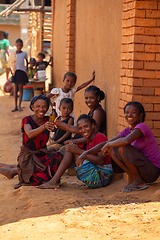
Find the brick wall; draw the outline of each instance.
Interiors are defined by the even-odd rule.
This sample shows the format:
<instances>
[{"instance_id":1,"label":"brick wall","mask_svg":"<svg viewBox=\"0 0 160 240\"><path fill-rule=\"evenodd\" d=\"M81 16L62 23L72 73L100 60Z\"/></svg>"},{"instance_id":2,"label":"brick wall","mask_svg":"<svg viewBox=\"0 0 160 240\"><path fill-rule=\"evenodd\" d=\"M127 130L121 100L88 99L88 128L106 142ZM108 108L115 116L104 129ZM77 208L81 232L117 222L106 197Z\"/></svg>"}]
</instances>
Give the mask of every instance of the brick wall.
<instances>
[{"instance_id":1,"label":"brick wall","mask_svg":"<svg viewBox=\"0 0 160 240\"><path fill-rule=\"evenodd\" d=\"M66 72L70 71L74 72L75 70L75 15L76 11L75 10L76 4L76 0L68 0L67 3L67 26L66 43L66 66L65 68Z\"/></svg>"},{"instance_id":2,"label":"brick wall","mask_svg":"<svg viewBox=\"0 0 160 240\"><path fill-rule=\"evenodd\" d=\"M130 0L123 0L122 29L121 56L121 67L120 90L119 111L118 128L118 132L128 125L127 124L124 118L123 108L128 101L137 101L141 102L144 106L146 111L146 124L151 128L156 139L160 146L160 0L150 0L146 1Z\"/></svg>"}]
</instances>

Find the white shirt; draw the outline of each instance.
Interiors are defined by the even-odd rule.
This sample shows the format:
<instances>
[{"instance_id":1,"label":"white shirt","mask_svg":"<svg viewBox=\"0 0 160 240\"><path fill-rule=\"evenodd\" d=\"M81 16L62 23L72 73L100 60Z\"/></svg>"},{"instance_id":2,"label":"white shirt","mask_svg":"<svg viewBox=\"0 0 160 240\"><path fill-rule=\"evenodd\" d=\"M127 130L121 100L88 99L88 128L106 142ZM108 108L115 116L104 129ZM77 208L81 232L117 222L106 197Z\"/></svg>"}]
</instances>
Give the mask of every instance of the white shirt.
<instances>
[{"instance_id":1,"label":"white shirt","mask_svg":"<svg viewBox=\"0 0 160 240\"><path fill-rule=\"evenodd\" d=\"M17 59L17 60L16 70L21 70L25 72L26 72L26 67L24 63L24 59L27 59L28 58L27 53L22 51L21 53L16 53Z\"/></svg>"}]
</instances>

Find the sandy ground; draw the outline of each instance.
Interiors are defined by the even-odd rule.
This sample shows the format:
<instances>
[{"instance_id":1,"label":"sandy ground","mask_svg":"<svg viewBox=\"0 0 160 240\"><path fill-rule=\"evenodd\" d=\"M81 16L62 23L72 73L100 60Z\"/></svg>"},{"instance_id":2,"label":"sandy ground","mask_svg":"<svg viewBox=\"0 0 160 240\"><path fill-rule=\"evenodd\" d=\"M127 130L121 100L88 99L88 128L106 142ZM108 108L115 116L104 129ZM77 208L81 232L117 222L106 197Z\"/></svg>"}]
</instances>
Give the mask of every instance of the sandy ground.
<instances>
[{"instance_id":1,"label":"sandy ground","mask_svg":"<svg viewBox=\"0 0 160 240\"><path fill-rule=\"evenodd\" d=\"M129 193L124 193L120 191L126 182L123 179L116 175L111 184L107 187L93 190L81 185L81 182L74 176L69 176L66 172L61 181L61 186L59 190L44 190L33 187L22 187L16 190L12 187L18 182L17 176L10 180L0 174L0 239L11 240L19 239L56 240L61 239L70 240L75 239L79 240L86 239L90 240L97 239L144 239L160 239L160 181L150 185L148 189L142 191ZM12 113L11 110L14 106L13 97L4 94L0 91L0 106L1 111L0 122L0 162L12 164L16 163L16 158L19 152L21 141L20 123L23 117L31 113L28 107L30 103L24 100L22 106L25 111ZM0 85L3 85L4 80L0 78Z\"/></svg>"}]
</instances>

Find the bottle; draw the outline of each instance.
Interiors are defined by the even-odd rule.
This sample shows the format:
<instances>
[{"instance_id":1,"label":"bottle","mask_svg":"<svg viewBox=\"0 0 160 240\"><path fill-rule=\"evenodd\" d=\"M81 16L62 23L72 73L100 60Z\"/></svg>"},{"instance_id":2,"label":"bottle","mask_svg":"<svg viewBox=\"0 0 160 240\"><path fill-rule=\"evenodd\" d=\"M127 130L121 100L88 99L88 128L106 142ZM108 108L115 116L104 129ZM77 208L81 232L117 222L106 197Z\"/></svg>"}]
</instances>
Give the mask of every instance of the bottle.
<instances>
[{"instance_id":1,"label":"bottle","mask_svg":"<svg viewBox=\"0 0 160 240\"><path fill-rule=\"evenodd\" d=\"M49 121L53 123L54 123L54 122L57 117L57 113L55 107L55 102L52 107L52 110L50 114ZM54 130L51 131L54 131L57 129L55 127Z\"/></svg>"}]
</instances>

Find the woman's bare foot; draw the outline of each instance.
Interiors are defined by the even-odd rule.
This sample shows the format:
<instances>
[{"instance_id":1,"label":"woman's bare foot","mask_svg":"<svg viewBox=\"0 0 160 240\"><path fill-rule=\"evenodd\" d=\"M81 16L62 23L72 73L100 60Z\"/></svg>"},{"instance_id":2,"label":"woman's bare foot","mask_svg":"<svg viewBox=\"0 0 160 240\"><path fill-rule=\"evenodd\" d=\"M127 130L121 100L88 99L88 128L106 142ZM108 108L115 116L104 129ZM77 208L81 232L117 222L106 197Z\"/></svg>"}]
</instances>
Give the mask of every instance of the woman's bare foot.
<instances>
[{"instance_id":1,"label":"woman's bare foot","mask_svg":"<svg viewBox=\"0 0 160 240\"><path fill-rule=\"evenodd\" d=\"M59 188L59 184L52 181L52 178L51 180L45 183L38 186L37 187L37 188L44 189L58 189Z\"/></svg>"},{"instance_id":2,"label":"woman's bare foot","mask_svg":"<svg viewBox=\"0 0 160 240\"><path fill-rule=\"evenodd\" d=\"M0 173L5 176L9 179L12 179L16 174L17 176L18 172L17 168L2 168L4 167L0 168Z\"/></svg>"}]
</instances>

